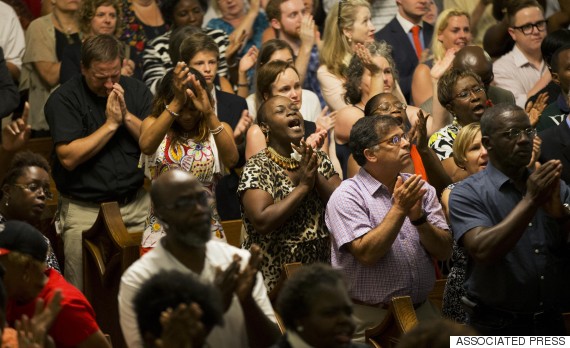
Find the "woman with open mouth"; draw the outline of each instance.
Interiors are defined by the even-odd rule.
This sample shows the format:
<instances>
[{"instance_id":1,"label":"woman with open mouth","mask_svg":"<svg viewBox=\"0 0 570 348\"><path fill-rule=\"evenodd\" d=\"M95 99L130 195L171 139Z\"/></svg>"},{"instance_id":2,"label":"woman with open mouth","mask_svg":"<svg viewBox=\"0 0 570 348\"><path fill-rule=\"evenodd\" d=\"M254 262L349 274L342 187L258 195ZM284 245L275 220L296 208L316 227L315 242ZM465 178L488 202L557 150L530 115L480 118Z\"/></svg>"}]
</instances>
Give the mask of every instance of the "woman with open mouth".
<instances>
[{"instance_id":1,"label":"woman with open mouth","mask_svg":"<svg viewBox=\"0 0 570 348\"><path fill-rule=\"evenodd\" d=\"M303 140L305 133L303 119L295 102L286 97L278 95L270 97L260 105L257 116L258 123L266 139L267 147L250 158L245 165L238 190L242 208L242 217L247 235L242 247L249 249L254 243L260 246L264 254L264 262L261 269L270 297L278 291L283 264L297 262L308 263L321 262L330 263L330 237L324 221L325 207L331 194L340 183L340 179L327 155L321 151L315 150Z\"/></svg>"},{"instance_id":2,"label":"woman with open mouth","mask_svg":"<svg viewBox=\"0 0 570 348\"><path fill-rule=\"evenodd\" d=\"M470 71L457 70L452 68L443 75L438 83L438 96L439 102L453 117L452 123L444 127L432 135L429 140L429 146L435 151L447 173L451 178L453 182L461 181L467 176L466 172L457 166L454 161L452 156L453 152L452 147L458 132L465 126L471 123L479 121L488 106L486 91L480 77L476 74Z\"/></svg>"}]
</instances>

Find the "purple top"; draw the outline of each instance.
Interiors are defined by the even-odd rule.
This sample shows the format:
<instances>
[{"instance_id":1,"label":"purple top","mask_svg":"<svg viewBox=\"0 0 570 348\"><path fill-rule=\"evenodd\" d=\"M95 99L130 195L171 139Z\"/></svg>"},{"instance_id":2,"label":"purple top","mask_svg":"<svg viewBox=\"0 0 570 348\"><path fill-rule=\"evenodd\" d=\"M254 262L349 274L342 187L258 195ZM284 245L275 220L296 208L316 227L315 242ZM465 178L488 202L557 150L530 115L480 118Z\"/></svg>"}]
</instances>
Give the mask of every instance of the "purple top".
<instances>
[{"instance_id":1,"label":"purple top","mask_svg":"<svg viewBox=\"0 0 570 348\"><path fill-rule=\"evenodd\" d=\"M343 181L330 198L327 206L325 220L332 238L331 263L333 267L342 269L348 284L348 291L352 298L370 304L387 303L395 296L410 296L414 304L425 301L435 282L435 273L431 257L421 244L417 228L411 224L409 218L405 218L399 234L386 255L373 266L365 266L359 263L349 251L346 245L366 234L380 224L392 206L392 196L386 187L361 168L358 174L352 178ZM428 191L423 198L423 208L428 215L428 222L433 225L442 229L449 230L434 188L425 182ZM412 175L401 173L404 182Z\"/></svg>"}]
</instances>

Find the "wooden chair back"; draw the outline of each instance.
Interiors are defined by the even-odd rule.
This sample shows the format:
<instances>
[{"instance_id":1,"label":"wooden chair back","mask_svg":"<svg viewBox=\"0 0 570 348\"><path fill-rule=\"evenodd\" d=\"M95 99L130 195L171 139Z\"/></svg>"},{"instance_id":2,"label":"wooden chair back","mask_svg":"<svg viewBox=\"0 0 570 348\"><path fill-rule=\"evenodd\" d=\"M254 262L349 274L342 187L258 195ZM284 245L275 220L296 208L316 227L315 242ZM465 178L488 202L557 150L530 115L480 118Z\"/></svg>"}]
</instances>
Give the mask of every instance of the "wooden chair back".
<instances>
[{"instance_id":1,"label":"wooden chair back","mask_svg":"<svg viewBox=\"0 0 570 348\"><path fill-rule=\"evenodd\" d=\"M222 226L226 235L227 243L240 249L241 245L241 238L242 222L241 218L236 220L232 220L222 221Z\"/></svg>"},{"instance_id":2,"label":"wooden chair back","mask_svg":"<svg viewBox=\"0 0 570 348\"><path fill-rule=\"evenodd\" d=\"M125 227L117 202L101 204L99 215L91 228L83 232L83 259L84 281L84 293L97 314L97 321L102 331L109 335L115 348L126 347L119 323L118 305L117 299L121 276L126 269L139 258L142 233L129 233Z\"/></svg>"},{"instance_id":3,"label":"wooden chair back","mask_svg":"<svg viewBox=\"0 0 570 348\"><path fill-rule=\"evenodd\" d=\"M388 308L388 313L382 322L375 327L365 330L365 338L367 343L373 347L392 348L396 346L401 336L414 328L418 322L410 296L402 296L400 297L393 297Z\"/></svg>"},{"instance_id":4,"label":"wooden chair back","mask_svg":"<svg viewBox=\"0 0 570 348\"><path fill-rule=\"evenodd\" d=\"M442 313L443 297L444 292L447 279L437 279L432 290L428 295L428 300L433 303L438 310Z\"/></svg>"}]
</instances>

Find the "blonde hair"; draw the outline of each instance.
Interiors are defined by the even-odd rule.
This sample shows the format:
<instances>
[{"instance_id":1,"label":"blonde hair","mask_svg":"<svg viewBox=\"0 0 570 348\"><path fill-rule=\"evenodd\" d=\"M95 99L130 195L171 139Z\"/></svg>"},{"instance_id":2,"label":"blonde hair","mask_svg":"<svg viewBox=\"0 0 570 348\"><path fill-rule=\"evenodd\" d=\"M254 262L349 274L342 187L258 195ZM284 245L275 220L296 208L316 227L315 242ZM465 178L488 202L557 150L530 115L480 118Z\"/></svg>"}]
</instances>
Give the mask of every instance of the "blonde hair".
<instances>
[{"instance_id":1,"label":"blonde hair","mask_svg":"<svg viewBox=\"0 0 570 348\"><path fill-rule=\"evenodd\" d=\"M446 52L446 48L442 45L444 44L438 40L438 36L442 34L447 27L449 23L450 18L454 17L458 17L465 16L470 23L470 17L469 13L459 9L453 8L448 9L440 13L435 24L434 29L433 35L431 43L433 56L434 61L438 61L443 58Z\"/></svg>"},{"instance_id":2,"label":"blonde hair","mask_svg":"<svg viewBox=\"0 0 570 348\"><path fill-rule=\"evenodd\" d=\"M366 0L343 0L333 5L326 18L324 32L323 43L323 47L320 53L320 63L326 66L330 73L339 76L343 76L348 63L346 57L352 54L352 49L347 37L344 34L344 29L352 29L354 25L357 10L361 7L367 7L370 11L370 3ZM342 3L340 17L339 14L339 4Z\"/></svg>"},{"instance_id":3,"label":"blonde hair","mask_svg":"<svg viewBox=\"0 0 570 348\"><path fill-rule=\"evenodd\" d=\"M467 160L466 157L466 152L469 147L473 142L476 136L481 133L480 123L474 122L462 127L454 141L452 149L453 151L453 158L456 165L461 168L464 168Z\"/></svg>"}]
</instances>

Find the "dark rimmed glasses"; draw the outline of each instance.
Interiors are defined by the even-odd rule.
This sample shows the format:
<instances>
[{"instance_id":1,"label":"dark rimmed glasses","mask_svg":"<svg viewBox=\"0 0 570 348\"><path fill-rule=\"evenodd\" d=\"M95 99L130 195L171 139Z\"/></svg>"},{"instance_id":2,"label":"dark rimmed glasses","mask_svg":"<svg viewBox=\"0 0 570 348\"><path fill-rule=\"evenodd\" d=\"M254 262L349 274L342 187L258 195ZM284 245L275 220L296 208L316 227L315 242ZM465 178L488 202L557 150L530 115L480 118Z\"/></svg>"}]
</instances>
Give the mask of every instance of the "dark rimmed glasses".
<instances>
[{"instance_id":1,"label":"dark rimmed glasses","mask_svg":"<svg viewBox=\"0 0 570 348\"><path fill-rule=\"evenodd\" d=\"M511 28L518 30L519 30L525 35L531 35L533 31L533 28L536 28L538 32L543 32L546 28L546 20L542 20L534 23L531 23L516 27L514 26Z\"/></svg>"},{"instance_id":2,"label":"dark rimmed glasses","mask_svg":"<svg viewBox=\"0 0 570 348\"><path fill-rule=\"evenodd\" d=\"M405 133L400 134L402 135L395 135L387 139L381 141L376 144L375 146L377 146L383 143L387 143L391 145L400 145L402 139L409 140L409 138L407 134Z\"/></svg>"}]
</instances>

